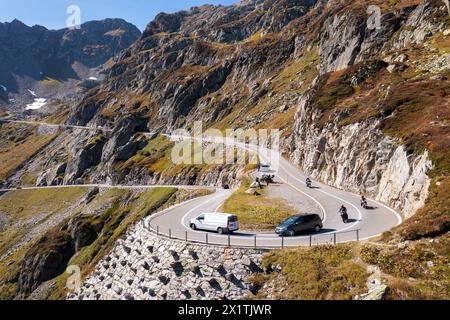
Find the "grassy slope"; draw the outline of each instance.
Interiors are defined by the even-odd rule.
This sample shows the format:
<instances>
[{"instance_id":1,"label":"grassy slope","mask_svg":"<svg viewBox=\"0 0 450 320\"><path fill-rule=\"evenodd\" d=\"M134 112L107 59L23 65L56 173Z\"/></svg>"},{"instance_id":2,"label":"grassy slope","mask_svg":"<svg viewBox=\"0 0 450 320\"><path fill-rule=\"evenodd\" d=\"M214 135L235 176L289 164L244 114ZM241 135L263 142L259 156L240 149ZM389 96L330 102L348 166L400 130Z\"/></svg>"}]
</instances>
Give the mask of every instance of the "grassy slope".
<instances>
[{"instance_id":1,"label":"grassy slope","mask_svg":"<svg viewBox=\"0 0 450 320\"><path fill-rule=\"evenodd\" d=\"M55 137L55 135L37 135L34 128L30 128L25 129L21 127L17 128L17 126L7 124L0 126L0 163L2 163L0 170L0 181L6 179L25 163L28 160L36 154L52 141Z\"/></svg>"},{"instance_id":2,"label":"grassy slope","mask_svg":"<svg viewBox=\"0 0 450 320\"><path fill-rule=\"evenodd\" d=\"M30 190L16 191L7 193L0 198L0 211L6 218L8 222L0 236L0 255L4 254L15 243L24 235L39 224L44 222L52 216L60 213L80 199L87 192L88 188L71 188L69 189L62 189L49 191L47 190Z\"/></svg>"},{"instance_id":3,"label":"grassy slope","mask_svg":"<svg viewBox=\"0 0 450 320\"><path fill-rule=\"evenodd\" d=\"M25 235L35 227L37 227L51 217L62 213L65 209L79 201L88 189L86 188L73 188L69 189L52 190L52 193L47 190L27 190L11 192L4 195L0 198L0 214L7 218L7 223L0 234L0 255L4 254L10 249ZM0 299L11 297L15 292L15 281L20 271L21 262L26 253L33 245L35 241L29 241L11 255L0 261Z\"/></svg>"},{"instance_id":4,"label":"grassy slope","mask_svg":"<svg viewBox=\"0 0 450 320\"><path fill-rule=\"evenodd\" d=\"M251 181L247 179L242 182L242 186L226 201L221 209L224 212L228 212L238 215L242 230L272 230L280 223L290 216L296 213L294 209L285 204L282 200L272 199L265 197L266 190L262 189L257 189L259 195L249 195L245 193L250 187Z\"/></svg>"},{"instance_id":5,"label":"grassy slope","mask_svg":"<svg viewBox=\"0 0 450 320\"><path fill-rule=\"evenodd\" d=\"M129 227L145 216L182 201L207 194L208 190L185 191L172 188L158 188L146 192L136 193L126 190L112 189L98 195L88 204L77 207L72 213L80 224L86 224L102 228L97 239L90 245L84 248L73 257L69 264L75 264L81 267L83 276L88 275L94 268L96 264L114 245L117 239L121 237ZM46 212L40 218L44 221L52 214L58 214L74 204L88 190L84 188L73 188L48 191L40 190L11 192L4 195L0 199L0 212L6 214L14 223L14 227L10 226L1 235L1 251L4 252L24 235L29 229L27 224L19 222L34 218L40 213ZM65 228L68 222L67 220L49 230L41 237L37 237L0 262L0 299L10 299L15 296L18 276L23 258L33 250L44 250L53 246L52 239L58 239L66 233ZM63 274L53 280L53 286L50 292L40 298L63 299L66 293L65 283L67 278L67 274ZM39 248L35 245L42 239ZM16 228L19 224L23 228ZM92 212L96 212L95 216Z\"/></svg>"},{"instance_id":6,"label":"grassy slope","mask_svg":"<svg viewBox=\"0 0 450 320\"><path fill-rule=\"evenodd\" d=\"M333 299L351 299L356 296L367 292L366 283L368 276L366 269L367 265L377 265L382 272L381 279L389 287L385 299L450 299L450 235L443 236L432 240L424 239L400 245L389 245L380 243L358 244L344 244L336 246L324 246L274 251L264 257L263 264L266 269L270 265L274 270L278 265L280 270L272 272L255 274L252 281L261 287L266 284L274 286L274 299L310 299L314 300ZM268 293L267 289L263 289L258 293L257 298L266 298Z\"/></svg>"},{"instance_id":7,"label":"grassy slope","mask_svg":"<svg viewBox=\"0 0 450 320\"><path fill-rule=\"evenodd\" d=\"M264 268L275 269L280 268L281 272L274 272L266 274L259 273L254 275L252 281L259 286L266 284L272 284L275 288L273 295L273 299L296 299L307 300L330 299L342 299L346 300L350 299L356 295L366 292L366 286L367 274L364 267L352 260L354 254L352 245L343 245L338 247L324 246L309 248L273 251L264 257L263 264ZM255 298L263 298L267 297L267 290L263 288Z\"/></svg>"}]
</instances>

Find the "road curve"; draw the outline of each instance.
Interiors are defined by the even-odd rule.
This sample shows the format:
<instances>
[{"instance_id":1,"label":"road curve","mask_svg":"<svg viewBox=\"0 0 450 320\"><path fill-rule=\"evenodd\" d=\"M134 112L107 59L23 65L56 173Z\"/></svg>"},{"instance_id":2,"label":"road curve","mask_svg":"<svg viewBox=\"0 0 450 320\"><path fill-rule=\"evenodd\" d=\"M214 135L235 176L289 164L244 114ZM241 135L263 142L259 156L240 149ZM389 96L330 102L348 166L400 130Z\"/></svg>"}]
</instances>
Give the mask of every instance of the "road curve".
<instances>
[{"instance_id":1,"label":"road curve","mask_svg":"<svg viewBox=\"0 0 450 320\"><path fill-rule=\"evenodd\" d=\"M321 208L321 212L316 212L323 217L324 227L321 233L307 234L289 238L281 238L273 233L257 233L239 232L229 236L224 236L212 233L190 230L189 225L190 219L204 212L216 211L234 191L228 190L216 189L216 192L210 195L185 202L146 219L143 224L151 230L162 235L197 242L212 244L251 247L255 246L262 247L299 246L315 244L338 243L358 240L363 241L378 236L384 232L398 225L402 222L401 216L394 210L380 203L369 199L370 211L360 208L360 196L319 183L314 182L314 189L307 188L305 184L306 176L295 166L280 156L277 175L278 179L303 196L311 198ZM93 184L89 185L37 187L18 189L0 189L0 192L19 190L30 190L44 188L92 187L132 189L147 189L161 187L171 187L191 189L204 188L200 186L171 186L163 185L141 186L100 185ZM338 212L341 205L345 205L348 210L351 222L347 224L343 223ZM93 130L102 130L102 128L56 125L54 127ZM12 122L28 124L50 125L42 122L8 120ZM236 146L256 152L256 148L237 142ZM262 160L271 163L262 152L258 154ZM175 139L191 139L191 137L184 137L176 136Z\"/></svg>"},{"instance_id":2,"label":"road curve","mask_svg":"<svg viewBox=\"0 0 450 320\"><path fill-rule=\"evenodd\" d=\"M212 195L194 200L182 206L170 209L154 217L148 218L145 222L146 227L163 235L191 241L222 245L229 245L251 247L266 247L299 246L316 244L339 243L358 240L363 241L380 235L384 232L398 225L402 222L401 216L394 210L373 200L369 200L370 209L366 210L360 207L360 196L319 183L315 182L312 189L306 187L305 181L307 177L297 168L279 154L279 161L277 173L278 179L300 194L309 198L316 202L321 212L316 212L322 216L324 228L320 233L308 234L283 239L273 233L259 233L239 232L229 236L222 236L217 234L190 230L189 225L189 220L202 213L216 211L233 192L229 190L221 190ZM343 223L338 211L342 204L348 208L350 220L347 224ZM270 163L266 153L260 151L259 155L262 161ZM254 152L257 146L252 147L247 144L236 145Z\"/></svg>"}]
</instances>

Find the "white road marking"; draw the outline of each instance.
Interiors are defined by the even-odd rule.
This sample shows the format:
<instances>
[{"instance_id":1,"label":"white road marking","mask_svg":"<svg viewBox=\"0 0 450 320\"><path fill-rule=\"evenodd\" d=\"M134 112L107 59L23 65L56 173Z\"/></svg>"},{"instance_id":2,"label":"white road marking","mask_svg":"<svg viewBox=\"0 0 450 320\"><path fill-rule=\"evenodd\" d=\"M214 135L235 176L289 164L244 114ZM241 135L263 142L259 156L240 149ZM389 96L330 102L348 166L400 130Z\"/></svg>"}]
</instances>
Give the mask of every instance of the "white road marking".
<instances>
[{"instance_id":1,"label":"white road marking","mask_svg":"<svg viewBox=\"0 0 450 320\"><path fill-rule=\"evenodd\" d=\"M32 190L46 188L46 189L59 188L88 187L110 188L127 189L147 189L164 187L183 188L195 189L202 188L208 188L203 186L169 186L165 185L143 186L126 186L118 185L114 186L110 185L89 184L89 185L50 186L42 187L33 187L10 189L0 189L0 192L4 192L24 190ZM76 129L102 131L110 132L113 130L99 127L92 127L68 125L57 125L34 121L25 121L4 119L0 119L1 121L34 125L43 125L53 127L68 129ZM284 180L282 176L279 176L281 180L294 189L310 198L319 205L324 215L323 223L327 218L327 214L325 208L317 199L301 190L289 182L289 177L290 177L305 185L307 184L293 175L284 166L280 164L280 167L286 171L288 180ZM362 221L363 217L362 213L359 208L350 202L343 199L328 192L318 189L319 192L348 204L358 211L359 220L352 225L344 229L338 231L339 233L343 233L359 224ZM185 220L192 212L204 205L224 196L223 194L219 194L218 196L214 197L190 210L182 217L182 224L186 229L190 230L190 228L186 227ZM402 223L402 217L393 209L375 200L368 199L382 206L389 211L395 214L398 221L398 225ZM234 145L251 152L257 152L248 147L251 145L236 143ZM335 232L330 232L317 235L318 236L331 235L337 233ZM381 235L380 233L379 235L371 236L359 240L364 241ZM181 206L197 199L192 199L176 206ZM146 136L153 135L156 133L139 133ZM171 138L171 134L158 133L159 134ZM294 237L293 239L309 238L311 236L305 236L303 237ZM234 236L234 238L243 238L248 239L248 237L238 236ZM191 137L180 137L183 139L196 139ZM216 209L216 211L224 204L222 202ZM168 208L166 212L174 208ZM349 192L348 193L357 196L353 193ZM262 154L258 155L262 158ZM151 220L152 219L148 219L147 222ZM156 217L148 217L152 218Z\"/></svg>"}]
</instances>

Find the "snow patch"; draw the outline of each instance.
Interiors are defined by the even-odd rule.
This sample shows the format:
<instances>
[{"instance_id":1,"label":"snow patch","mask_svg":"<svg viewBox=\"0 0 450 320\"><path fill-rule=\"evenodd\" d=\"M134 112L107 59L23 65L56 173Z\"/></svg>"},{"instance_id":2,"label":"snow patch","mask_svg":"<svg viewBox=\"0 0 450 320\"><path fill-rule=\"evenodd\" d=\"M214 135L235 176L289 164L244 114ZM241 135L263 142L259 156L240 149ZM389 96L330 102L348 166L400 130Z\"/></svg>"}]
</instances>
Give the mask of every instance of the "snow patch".
<instances>
[{"instance_id":1,"label":"snow patch","mask_svg":"<svg viewBox=\"0 0 450 320\"><path fill-rule=\"evenodd\" d=\"M97 81L98 81L98 78L94 77L89 77L88 80Z\"/></svg>"},{"instance_id":2,"label":"snow patch","mask_svg":"<svg viewBox=\"0 0 450 320\"><path fill-rule=\"evenodd\" d=\"M5 86L1 85L0 86L0 90L4 91L5 93L7 90L7 88Z\"/></svg>"},{"instance_id":3,"label":"snow patch","mask_svg":"<svg viewBox=\"0 0 450 320\"><path fill-rule=\"evenodd\" d=\"M27 105L26 110L37 110L41 108L47 104L47 100L44 98L35 98L33 103Z\"/></svg>"},{"instance_id":4,"label":"snow patch","mask_svg":"<svg viewBox=\"0 0 450 320\"><path fill-rule=\"evenodd\" d=\"M29 88L28 91L32 96L37 97L36 93L35 92L35 91L30 90Z\"/></svg>"}]
</instances>

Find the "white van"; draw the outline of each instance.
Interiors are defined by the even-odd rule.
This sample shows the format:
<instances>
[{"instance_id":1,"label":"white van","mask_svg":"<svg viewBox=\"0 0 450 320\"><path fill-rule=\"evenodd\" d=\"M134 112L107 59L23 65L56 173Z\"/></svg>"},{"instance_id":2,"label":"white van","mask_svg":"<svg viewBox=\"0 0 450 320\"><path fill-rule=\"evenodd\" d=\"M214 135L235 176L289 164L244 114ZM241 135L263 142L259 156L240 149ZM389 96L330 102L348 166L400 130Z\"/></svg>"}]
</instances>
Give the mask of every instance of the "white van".
<instances>
[{"instance_id":1,"label":"white van","mask_svg":"<svg viewBox=\"0 0 450 320\"><path fill-rule=\"evenodd\" d=\"M271 171L270 165L265 163L264 163L260 165L260 172L267 173Z\"/></svg>"},{"instance_id":2,"label":"white van","mask_svg":"<svg viewBox=\"0 0 450 320\"><path fill-rule=\"evenodd\" d=\"M219 234L230 233L239 230L239 224L238 219L236 215L220 213L203 213L198 216L190 221L190 227L194 230L200 230L218 232Z\"/></svg>"}]
</instances>

